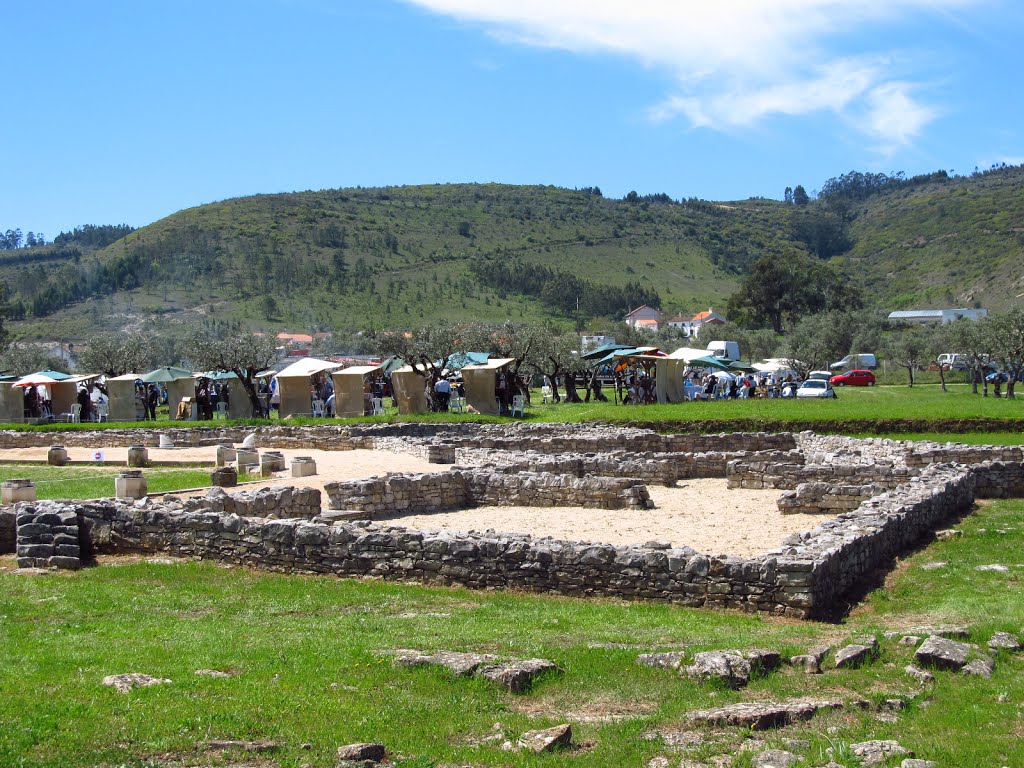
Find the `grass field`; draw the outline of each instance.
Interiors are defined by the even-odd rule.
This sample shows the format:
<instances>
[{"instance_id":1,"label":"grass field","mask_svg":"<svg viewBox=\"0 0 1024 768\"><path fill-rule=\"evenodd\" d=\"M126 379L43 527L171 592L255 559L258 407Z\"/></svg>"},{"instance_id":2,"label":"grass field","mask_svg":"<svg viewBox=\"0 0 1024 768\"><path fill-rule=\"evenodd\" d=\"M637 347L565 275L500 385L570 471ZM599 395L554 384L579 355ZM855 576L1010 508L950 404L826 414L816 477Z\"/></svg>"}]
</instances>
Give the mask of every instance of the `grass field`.
<instances>
[{"instance_id":1,"label":"grass field","mask_svg":"<svg viewBox=\"0 0 1024 768\"><path fill-rule=\"evenodd\" d=\"M121 468L98 465L77 465L73 467L56 467L38 464L0 464L0 482L15 478L25 478L33 480L36 486L37 499L86 499L110 497L114 496L114 478ZM148 493L158 493L210 486L210 470L198 468L179 469L151 468L145 470Z\"/></svg>"},{"instance_id":2,"label":"grass field","mask_svg":"<svg viewBox=\"0 0 1024 768\"><path fill-rule=\"evenodd\" d=\"M336 746L358 741L382 740L402 766L640 766L656 755L674 756L659 740L642 737L655 729L686 730L687 711L738 701L817 695L878 701L915 690L902 670L913 650L884 639L880 658L868 667L810 677L786 667L738 692L696 684L665 670L639 667L635 656L645 650L771 647L791 654L816 642L839 642L856 633L944 622L971 624L973 642L984 643L994 630L1021 631L1024 621L1020 579L1024 502L988 504L962 522L963 538L931 545L902 562L885 584L838 626L650 604L444 589L318 577L283 576L191 563L110 562L79 572L29 577L0 569L0 765L33 768L65 766L228 765L333 766ZM756 734L733 728L684 756L697 761L732 753L731 765L748 766L756 751L796 738L807 746L789 747L813 766L828 762L828 749L845 766L851 742L890 737L942 766L1023 766L1021 719L1024 701L1024 660L1001 652L991 681L938 671L936 682L889 723L870 710L848 710L775 732ZM564 673L543 679L527 695L511 695L478 680L456 678L432 669L394 669L372 651L400 647L477 651L554 660ZM471 745L498 724L507 736L569 720L584 751L539 756L501 751L498 744ZM99 683L106 674L142 671L174 682L121 695ZM266 756L207 752L202 744L213 739L277 741L280 748ZM232 671L237 676L224 680L195 676L201 667ZM976 564L1010 564L1011 573L977 572ZM943 569L924 570L922 563L948 561ZM764 741L759 750L740 749L754 738Z\"/></svg>"},{"instance_id":3,"label":"grass field","mask_svg":"<svg viewBox=\"0 0 1024 768\"><path fill-rule=\"evenodd\" d=\"M946 393L936 385L882 386L867 388L839 388L837 400L754 399L637 406L624 406L611 401L574 404L564 403L543 403L539 391L534 391L527 413L527 421L573 423L599 422L612 423L649 423L653 426L686 431L787 430L814 429L818 431L857 434L945 433L998 432L1016 434L1024 430L1024 396L1010 400L972 394L968 385L952 385ZM288 424L356 423L397 421L500 422L508 419L463 413L431 414L400 416L395 408L388 408L384 416L350 419L288 418ZM136 427L153 428L154 422L114 423L106 424L57 424L37 426L12 425L8 428L32 431L54 431ZM279 422L276 418L269 420L194 422L156 422L157 426L193 427L232 424L257 426ZM613 398L613 392L607 388L605 394Z\"/></svg>"}]
</instances>

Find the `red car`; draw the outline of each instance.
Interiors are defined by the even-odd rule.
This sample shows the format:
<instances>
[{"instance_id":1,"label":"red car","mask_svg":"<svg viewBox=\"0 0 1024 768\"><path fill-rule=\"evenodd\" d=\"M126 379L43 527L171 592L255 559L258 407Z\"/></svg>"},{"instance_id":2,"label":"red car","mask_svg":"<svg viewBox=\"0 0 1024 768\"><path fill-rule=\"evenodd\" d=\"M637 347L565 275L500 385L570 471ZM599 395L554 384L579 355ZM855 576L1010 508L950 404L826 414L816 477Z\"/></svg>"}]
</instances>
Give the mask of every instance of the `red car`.
<instances>
[{"instance_id":1,"label":"red car","mask_svg":"<svg viewBox=\"0 0 1024 768\"><path fill-rule=\"evenodd\" d=\"M842 374L832 376L830 380L833 386L874 386L876 382L875 376L872 371L864 369L855 369Z\"/></svg>"}]
</instances>

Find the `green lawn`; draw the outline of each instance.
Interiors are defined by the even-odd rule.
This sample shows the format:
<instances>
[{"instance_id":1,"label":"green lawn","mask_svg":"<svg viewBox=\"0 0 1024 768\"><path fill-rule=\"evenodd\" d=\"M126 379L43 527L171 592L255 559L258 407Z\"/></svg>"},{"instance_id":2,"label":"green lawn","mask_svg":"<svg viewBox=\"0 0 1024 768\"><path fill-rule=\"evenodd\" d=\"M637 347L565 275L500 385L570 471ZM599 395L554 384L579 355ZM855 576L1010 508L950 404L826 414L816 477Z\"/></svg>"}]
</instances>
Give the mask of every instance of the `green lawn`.
<instances>
[{"instance_id":1,"label":"green lawn","mask_svg":"<svg viewBox=\"0 0 1024 768\"><path fill-rule=\"evenodd\" d=\"M114 496L114 478L122 468L99 465L79 465L71 467L56 467L38 464L13 465L13 464L0 465L0 481L16 478L28 478L35 482L38 499L86 499L110 497ZM166 492L210 486L210 470L197 468L173 469L149 468L144 471L148 493Z\"/></svg>"},{"instance_id":2,"label":"green lawn","mask_svg":"<svg viewBox=\"0 0 1024 768\"><path fill-rule=\"evenodd\" d=\"M840 642L855 633L950 621L972 624L972 641L983 644L994 629L1019 632L1024 624L1019 554L1024 544L1024 502L988 504L961 524L963 538L930 546L903 561L887 583L838 626L650 604L485 592L261 573L202 564L108 563L76 573L30 576L0 570L0 765L26 767L253 764L328 768L338 744L379 739L408 766L640 766L657 754L682 759L642 734L657 728L686 730L686 712L736 701L795 696L865 697L874 702L915 689L902 671L913 650L883 639L881 657L868 667L809 677L786 668L736 692L696 684L667 671L639 667L634 660L642 649L768 647L792 653L818 641ZM808 745L792 748L812 766L827 762L827 748L845 765L850 743L873 738L893 738L942 766L1020 766L1024 659L1001 653L991 681L938 672L938 681L889 724L871 710L837 712L779 732L752 734L736 728L684 757L700 761L718 753L734 754L733 765L748 766L753 753L739 750L751 736L778 747L783 739L803 739ZM439 671L394 669L372 650L400 647L478 651L554 660L565 672L543 679L530 693L516 697L478 680L454 678ZM498 722L507 736L569 720L590 751L539 756L502 752L497 744L470 745ZM281 746L263 762L240 753L205 753L201 744L212 739L273 739ZM99 684L105 674L139 672L172 679L174 683L120 694ZM223 681L193 674L199 668L231 670L238 676ZM1011 573L977 572L973 567L991 562L1011 565ZM949 566L925 571L921 564L940 559Z\"/></svg>"},{"instance_id":3,"label":"green lawn","mask_svg":"<svg viewBox=\"0 0 1024 768\"><path fill-rule=\"evenodd\" d=\"M887 435L914 433L947 433L952 436L972 432L1020 433L1024 427L1024 396L1010 400L971 394L969 386L960 384L943 393L937 385L839 388L837 400L738 400L638 406L625 406L611 401L604 403L543 403L539 391L534 391L527 412L527 421L573 423L598 422L648 424L656 428L680 431L793 430L811 429L822 432ZM470 414L424 414L400 417L395 408L389 408L384 416L358 419L336 419L288 418L287 424L340 424L409 421L444 422L496 422L509 420ZM129 423L26 426L10 425L15 429L50 431L105 428L152 427L152 422ZM223 426L227 423L253 426L280 423L278 419L229 422L173 422L174 427ZM608 388L605 392L611 398L614 393Z\"/></svg>"}]
</instances>

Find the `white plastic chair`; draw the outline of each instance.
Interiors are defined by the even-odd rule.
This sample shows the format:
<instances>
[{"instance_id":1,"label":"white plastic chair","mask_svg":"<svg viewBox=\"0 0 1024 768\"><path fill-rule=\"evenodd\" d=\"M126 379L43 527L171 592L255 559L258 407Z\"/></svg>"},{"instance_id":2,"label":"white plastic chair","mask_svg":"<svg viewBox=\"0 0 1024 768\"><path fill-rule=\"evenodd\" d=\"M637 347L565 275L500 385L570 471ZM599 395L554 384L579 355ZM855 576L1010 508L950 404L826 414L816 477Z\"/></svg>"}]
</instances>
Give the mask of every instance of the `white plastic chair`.
<instances>
[{"instance_id":1,"label":"white plastic chair","mask_svg":"<svg viewBox=\"0 0 1024 768\"><path fill-rule=\"evenodd\" d=\"M458 395L454 395L450 398L449 405L449 410L452 412L463 412L464 406L464 399Z\"/></svg>"},{"instance_id":2,"label":"white plastic chair","mask_svg":"<svg viewBox=\"0 0 1024 768\"><path fill-rule=\"evenodd\" d=\"M227 419L227 404L222 401L218 401L216 411L214 415L215 419Z\"/></svg>"},{"instance_id":3,"label":"white plastic chair","mask_svg":"<svg viewBox=\"0 0 1024 768\"><path fill-rule=\"evenodd\" d=\"M521 395L514 395L511 411L511 416L515 416L518 410L520 417L525 417L525 396Z\"/></svg>"},{"instance_id":4,"label":"white plastic chair","mask_svg":"<svg viewBox=\"0 0 1024 768\"><path fill-rule=\"evenodd\" d=\"M312 401L312 417L324 417L324 403L321 399L316 399Z\"/></svg>"},{"instance_id":5,"label":"white plastic chair","mask_svg":"<svg viewBox=\"0 0 1024 768\"><path fill-rule=\"evenodd\" d=\"M552 389L550 385L543 385L541 388L542 399L542 403L547 403L552 396Z\"/></svg>"},{"instance_id":6,"label":"white plastic chair","mask_svg":"<svg viewBox=\"0 0 1024 768\"><path fill-rule=\"evenodd\" d=\"M98 403L95 407L95 418L96 423L108 421L108 403Z\"/></svg>"},{"instance_id":7,"label":"white plastic chair","mask_svg":"<svg viewBox=\"0 0 1024 768\"><path fill-rule=\"evenodd\" d=\"M81 404L76 403L71 406L71 410L69 413L61 414L61 418L68 423L79 423L82 408Z\"/></svg>"},{"instance_id":8,"label":"white plastic chair","mask_svg":"<svg viewBox=\"0 0 1024 768\"><path fill-rule=\"evenodd\" d=\"M383 398L371 398L371 415L383 415L385 411L384 412Z\"/></svg>"}]
</instances>

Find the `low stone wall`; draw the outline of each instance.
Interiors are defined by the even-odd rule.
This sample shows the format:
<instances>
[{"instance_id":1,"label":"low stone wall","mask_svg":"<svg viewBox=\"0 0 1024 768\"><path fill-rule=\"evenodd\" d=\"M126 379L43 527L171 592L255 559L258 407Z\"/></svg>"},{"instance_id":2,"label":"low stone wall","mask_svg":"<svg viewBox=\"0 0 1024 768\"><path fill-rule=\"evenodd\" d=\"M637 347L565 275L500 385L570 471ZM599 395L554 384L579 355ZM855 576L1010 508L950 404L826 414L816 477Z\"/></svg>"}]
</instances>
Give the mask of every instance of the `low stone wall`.
<instances>
[{"instance_id":1,"label":"low stone wall","mask_svg":"<svg viewBox=\"0 0 1024 768\"><path fill-rule=\"evenodd\" d=\"M646 509L652 506L646 486L637 479L620 477L614 478L594 476L578 477L566 474L541 473L520 473L510 474L484 469L422 474L397 474L361 480L333 482L324 485L333 510L363 511L368 519L436 513L482 505L517 506L566 506L615 509L630 508Z\"/></svg>"},{"instance_id":2,"label":"low stone wall","mask_svg":"<svg viewBox=\"0 0 1024 768\"><path fill-rule=\"evenodd\" d=\"M16 549L17 534L16 533L16 517L13 508L0 509L0 554L7 554L14 553Z\"/></svg>"},{"instance_id":3,"label":"low stone wall","mask_svg":"<svg viewBox=\"0 0 1024 768\"><path fill-rule=\"evenodd\" d=\"M818 482L798 484L795 490L785 491L777 501L777 507L782 514L832 514L856 509L865 500L881 494L885 489L878 485L841 485Z\"/></svg>"},{"instance_id":4,"label":"low stone wall","mask_svg":"<svg viewBox=\"0 0 1024 768\"><path fill-rule=\"evenodd\" d=\"M88 544L84 553L81 544L81 513L72 505L64 506L44 504L39 506L36 502L21 502L15 506L17 529L17 561L20 568L42 568L79 569L88 558L91 548Z\"/></svg>"},{"instance_id":5,"label":"low stone wall","mask_svg":"<svg viewBox=\"0 0 1024 768\"><path fill-rule=\"evenodd\" d=\"M976 493L979 498L1024 498L1024 462L1018 461L986 461L972 467L976 480Z\"/></svg>"},{"instance_id":6,"label":"low stone wall","mask_svg":"<svg viewBox=\"0 0 1024 768\"><path fill-rule=\"evenodd\" d=\"M182 508L187 511L206 511L250 517L277 519L293 518L302 519L311 519L321 513L322 507L321 493L319 489L305 488L285 487L269 487L250 492L245 491L229 494L219 488L212 488L202 497L193 497L182 502ZM176 497L170 497L169 501L176 502Z\"/></svg>"},{"instance_id":7,"label":"low stone wall","mask_svg":"<svg viewBox=\"0 0 1024 768\"><path fill-rule=\"evenodd\" d=\"M919 474L920 470L892 464L858 464L848 465L826 464L784 464L771 461L751 461L737 460L729 463L727 470L728 488L769 489L780 489L795 490L800 484L820 482L850 486L877 485L886 488L894 488Z\"/></svg>"},{"instance_id":8,"label":"low stone wall","mask_svg":"<svg viewBox=\"0 0 1024 768\"><path fill-rule=\"evenodd\" d=\"M620 451L606 453L551 455L533 453L519 454L508 454L507 463L494 465L494 472L546 472L583 477L593 475L605 477L627 477L672 486L679 480L695 478L725 478L729 462L739 459L756 460L768 463L803 463L803 455L797 451L771 451L751 453L740 452L666 453Z\"/></svg>"},{"instance_id":9,"label":"low stone wall","mask_svg":"<svg viewBox=\"0 0 1024 768\"><path fill-rule=\"evenodd\" d=\"M951 465L936 465L894 491L889 491L862 504L858 509L825 522L812 531L795 537L794 543L779 551L780 555L807 560L809 567L806 574L793 581L792 586L806 588L807 605L812 615L823 613L840 603L843 597L865 582L871 574L890 565L893 559L930 535L950 519L971 509L975 496L975 475L970 469Z\"/></svg>"},{"instance_id":10,"label":"low stone wall","mask_svg":"<svg viewBox=\"0 0 1024 768\"><path fill-rule=\"evenodd\" d=\"M906 455L906 463L913 467L921 467L938 463L954 463L970 465L991 461L1018 463L1024 462L1024 448L1017 446L1001 446L925 443L912 447Z\"/></svg>"}]
</instances>

